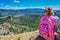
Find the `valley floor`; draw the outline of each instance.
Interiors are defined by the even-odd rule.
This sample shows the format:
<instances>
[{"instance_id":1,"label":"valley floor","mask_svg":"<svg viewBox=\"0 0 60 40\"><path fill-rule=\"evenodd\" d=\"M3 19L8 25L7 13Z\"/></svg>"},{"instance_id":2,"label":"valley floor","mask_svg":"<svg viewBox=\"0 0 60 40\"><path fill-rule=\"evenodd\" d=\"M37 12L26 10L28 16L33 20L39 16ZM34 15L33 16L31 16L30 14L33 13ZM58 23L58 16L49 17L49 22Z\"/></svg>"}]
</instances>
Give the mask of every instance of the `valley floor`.
<instances>
[{"instance_id":1,"label":"valley floor","mask_svg":"<svg viewBox=\"0 0 60 40\"><path fill-rule=\"evenodd\" d=\"M39 34L38 33L38 29L37 31L24 33L20 34L10 35L4 35L6 36L0 35L0 40L35 40L35 39Z\"/></svg>"}]
</instances>

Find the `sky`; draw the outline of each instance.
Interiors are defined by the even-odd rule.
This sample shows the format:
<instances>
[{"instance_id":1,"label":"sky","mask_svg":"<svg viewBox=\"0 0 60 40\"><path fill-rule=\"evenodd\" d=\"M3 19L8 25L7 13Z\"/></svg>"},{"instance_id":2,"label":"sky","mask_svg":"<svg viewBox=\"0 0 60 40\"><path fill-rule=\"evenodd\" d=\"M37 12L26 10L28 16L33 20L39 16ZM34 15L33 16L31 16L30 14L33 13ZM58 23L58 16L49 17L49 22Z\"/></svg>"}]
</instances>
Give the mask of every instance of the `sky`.
<instances>
[{"instance_id":1,"label":"sky","mask_svg":"<svg viewBox=\"0 0 60 40\"><path fill-rule=\"evenodd\" d=\"M50 7L54 9L59 9L60 11L60 0L0 0L0 9L17 9L30 8L41 8Z\"/></svg>"}]
</instances>

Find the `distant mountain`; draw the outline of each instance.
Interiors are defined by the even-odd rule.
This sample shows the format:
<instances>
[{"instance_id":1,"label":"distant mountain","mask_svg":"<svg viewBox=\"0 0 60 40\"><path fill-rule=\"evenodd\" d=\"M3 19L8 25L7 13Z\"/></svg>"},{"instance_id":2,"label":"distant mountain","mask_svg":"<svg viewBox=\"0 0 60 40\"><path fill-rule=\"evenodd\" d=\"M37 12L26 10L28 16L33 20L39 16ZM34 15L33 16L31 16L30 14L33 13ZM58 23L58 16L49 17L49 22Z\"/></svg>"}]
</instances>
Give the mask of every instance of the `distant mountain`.
<instances>
[{"instance_id":1,"label":"distant mountain","mask_svg":"<svg viewBox=\"0 0 60 40\"><path fill-rule=\"evenodd\" d=\"M60 13L60 10L56 10L55 9L56 13Z\"/></svg>"},{"instance_id":2,"label":"distant mountain","mask_svg":"<svg viewBox=\"0 0 60 40\"><path fill-rule=\"evenodd\" d=\"M25 14L29 15L30 14L39 14L44 12L44 9L35 8L33 9L18 9L16 10L12 9L6 10L8 9L0 9L0 14L4 16L10 15L14 15Z\"/></svg>"},{"instance_id":3,"label":"distant mountain","mask_svg":"<svg viewBox=\"0 0 60 40\"><path fill-rule=\"evenodd\" d=\"M10 10L6 9L0 9L0 12L9 12L7 13L12 12L39 12L37 13L42 12L43 12L44 9L34 8L30 9L19 9L13 10L15 9L8 9Z\"/></svg>"},{"instance_id":4,"label":"distant mountain","mask_svg":"<svg viewBox=\"0 0 60 40\"><path fill-rule=\"evenodd\" d=\"M29 15L40 14L44 13L44 9L38 8L31 8L29 9L15 9L17 10L11 9L0 9L0 16L4 16L13 15L18 15L22 14ZM60 10L56 10L55 9L56 13L60 13Z\"/></svg>"}]
</instances>

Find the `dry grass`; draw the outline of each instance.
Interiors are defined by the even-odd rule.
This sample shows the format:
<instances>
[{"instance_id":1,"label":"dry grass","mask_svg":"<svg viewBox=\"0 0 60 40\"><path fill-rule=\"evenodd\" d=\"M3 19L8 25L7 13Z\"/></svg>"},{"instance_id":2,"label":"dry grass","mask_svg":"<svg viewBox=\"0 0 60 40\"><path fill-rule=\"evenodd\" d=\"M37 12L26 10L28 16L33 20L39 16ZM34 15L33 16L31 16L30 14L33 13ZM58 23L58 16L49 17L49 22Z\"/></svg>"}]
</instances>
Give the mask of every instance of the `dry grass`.
<instances>
[{"instance_id":1,"label":"dry grass","mask_svg":"<svg viewBox=\"0 0 60 40\"><path fill-rule=\"evenodd\" d=\"M34 31L36 32L29 32L20 34L10 35L4 35L6 36L0 35L0 40L33 40L37 37L38 33L38 31Z\"/></svg>"}]
</instances>

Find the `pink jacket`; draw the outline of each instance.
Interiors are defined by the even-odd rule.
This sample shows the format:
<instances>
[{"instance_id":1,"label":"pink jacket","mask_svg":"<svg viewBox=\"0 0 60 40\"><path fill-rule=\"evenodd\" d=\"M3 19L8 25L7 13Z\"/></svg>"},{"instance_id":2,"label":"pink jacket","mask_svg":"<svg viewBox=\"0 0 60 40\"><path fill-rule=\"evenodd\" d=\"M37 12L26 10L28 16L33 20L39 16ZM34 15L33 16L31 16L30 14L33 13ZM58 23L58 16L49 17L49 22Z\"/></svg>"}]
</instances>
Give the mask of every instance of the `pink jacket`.
<instances>
[{"instance_id":1,"label":"pink jacket","mask_svg":"<svg viewBox=\"0 0 60 40\"><path fill-rule=\"evenodd\" d=\"M55 26L54 26L56 23L56 18L53 16L43 16L40 21L39 26L39 35L45 38L46 40L54 40L54 38ZM48 19L48 20L47 21L47 19ZM43 23L44 23L44 24L43 25ZM49 39L49 38L50 38L51 39Z\"/></svg>"}]
</instances>

